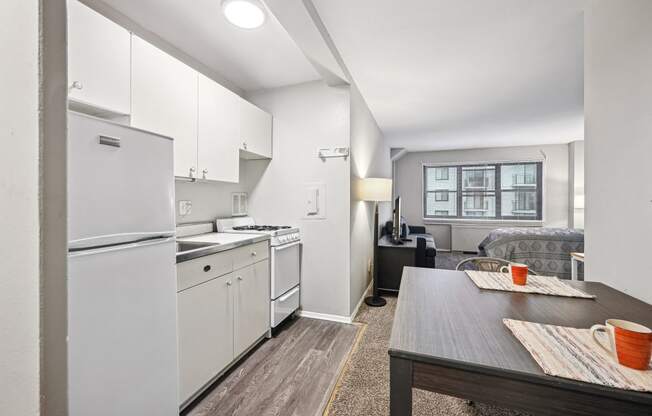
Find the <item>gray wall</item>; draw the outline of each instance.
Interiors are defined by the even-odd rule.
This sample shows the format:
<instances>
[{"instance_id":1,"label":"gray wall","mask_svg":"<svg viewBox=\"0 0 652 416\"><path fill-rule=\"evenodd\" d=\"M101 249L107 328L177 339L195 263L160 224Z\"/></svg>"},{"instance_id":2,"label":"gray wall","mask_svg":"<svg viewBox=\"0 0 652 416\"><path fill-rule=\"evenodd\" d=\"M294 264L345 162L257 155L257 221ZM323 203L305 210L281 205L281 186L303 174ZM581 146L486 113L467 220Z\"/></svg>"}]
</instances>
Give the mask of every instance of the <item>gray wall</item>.
<instances>
[{"instance_id":1,"label":"gray wall","mask_svg":"<svg viewBox=\"0 0 652 416\"><path fill-rule=\"evenodd\" d=\"M258 222L297 225L301 228L303 247L302 282L302 305L303 311L349 317L350 234L350 159L336 158L323 161L318 157L318 147L337 147L350 145L350 109L348 88L331 88L319 81L303 84L254 93L247 96L250 101L273 114L273 159L271 163L261 162L250 162L259 169L257 174L260 178L251 190L249 199L250 213ZM308 186L316 183L324 184L326 188L326 219L306 219L306 195Z\"/></svg>"},{"instance_id":2,"label":"gray wall","mask_svg":"<svg viewBox=\"0 0 652 416\"><path fill-rule=\"evenodd\" d=\"M652 304L652 281L646 260L650 255L652 228L652 182L648 173L652 151L652 50L652 1L644 0L610 1L594 0L586 12L585 51L585 78L586 128L585 151L586 186L586 279L601 281Z\"/></svg>"},{"instance_id":3,"label":"gray wall","mask_svg":"<svg viewBox=\"0 0 652 416\"><path fill-rule=\"evenodd\" d=\"M385 142L383 135L362 97L356 87L351 86L351 178L352 184L351 205L350 256L351 260L349 314L353 313L370 282L371 276L368 272L368 263L373 260L373 241L374 207L373 203L356 200L355 191L355 182L361 178L374 177L391 178L391 166L389 149ZM381 202L379 206L379 220L381 224L391 216L391 203Z\"/></svg>"},{"instance_id":4,"label":"gray wall","mask_svg":"<svg viewBox=\"0 0 652 416\"><path fill-rule=\"evenodd\" d=\"M402 197L402 213L411 225L426 225L427 229L435 236L437 247L441 249L448 249L452 247L451 235L454 231L452 227L457 227L458 238L464 238L472 241L479 240L492 228L496 228L505 225L484 225L483 223L471 225L441 221L423 221L422 175L423 164L438 163L455 163L534 160L544 160L544 218L543 225L553 227L568 227L569 163L567 144L552 145L511 147L423 152L411 152L394 163L395 194Z\"/></svg>"}]
</instances>

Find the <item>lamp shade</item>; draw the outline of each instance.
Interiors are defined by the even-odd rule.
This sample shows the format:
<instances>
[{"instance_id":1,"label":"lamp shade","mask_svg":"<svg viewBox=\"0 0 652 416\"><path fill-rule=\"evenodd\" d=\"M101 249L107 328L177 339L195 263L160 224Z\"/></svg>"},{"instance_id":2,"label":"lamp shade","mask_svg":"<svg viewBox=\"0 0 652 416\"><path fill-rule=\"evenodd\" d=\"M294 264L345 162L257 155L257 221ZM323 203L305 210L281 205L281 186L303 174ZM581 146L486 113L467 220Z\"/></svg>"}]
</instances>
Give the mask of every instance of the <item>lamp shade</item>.
<instances>
[{"instance_id":1,"label":"lamp shade","mask_svg":"<svg viewBox=\"0 0 652 416\"><path fill-rule=\"evenodd\" d=\"M392 180L385 178L364 178L359 181L358 188L358 194L359 200L366 201L392 201Z\"/></svg>"}]
</instances>

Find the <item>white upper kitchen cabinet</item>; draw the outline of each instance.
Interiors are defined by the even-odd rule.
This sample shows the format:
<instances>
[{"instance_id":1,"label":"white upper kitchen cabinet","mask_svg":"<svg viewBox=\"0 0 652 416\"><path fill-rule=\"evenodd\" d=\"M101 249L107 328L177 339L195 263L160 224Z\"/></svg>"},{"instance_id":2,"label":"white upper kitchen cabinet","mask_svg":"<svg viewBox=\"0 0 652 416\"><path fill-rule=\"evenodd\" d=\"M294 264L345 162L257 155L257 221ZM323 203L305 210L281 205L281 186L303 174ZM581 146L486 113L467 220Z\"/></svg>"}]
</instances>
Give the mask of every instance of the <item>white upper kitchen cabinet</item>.
<instances>
[{"instance_id":1,"label":"white upper kitchen cabinet","mask_svg":"<svg viewBox=\"0 0 652 416\"><path fill-rule=\"evenodd\" d=\"M254 105L243 99L240 102L240 128L241 142L240 147L243 151L242 156L247 159L257 159L272 158L272 116Z\"/></svg>"},{"instance_id":2,"label":"white upper kitchen cabinet","mask_svg":"<svg viewBox=\"0 0 652 416\"><path fill-rule=\"evenodd\" d=\"M203 179L237 183L239 179L239 158L240 136L239 110L240 100L239 96L203 75L199 73L198 162L198 177Z\"/></svg>"},{"instance_id":3,"label":"white upper kitchen cabinet","mask_svg":"<svg viewBox=\"0 0 652 416\"><path fill-rule=\"evenodd\" d=\"M130 111L130 59L131 35L127 30L75 0L68 0L68 64L69 98L72 104L86 108L93 108L96 115L106 113L116 115L128 115Z\"/></svg>"},{"instance_id":4,"label":"white upper kitchen cabinet","mask_svg":"<svg viewBox=\"0 0 652 416\"><path fill-rule=\"evenodd\" d=\"M172 137L174 141L174 174L179 177L197 177L197 156L198 72L136 36L132 36L132 109L131 122L132 126Z\"/></svg>"}]
</instances>

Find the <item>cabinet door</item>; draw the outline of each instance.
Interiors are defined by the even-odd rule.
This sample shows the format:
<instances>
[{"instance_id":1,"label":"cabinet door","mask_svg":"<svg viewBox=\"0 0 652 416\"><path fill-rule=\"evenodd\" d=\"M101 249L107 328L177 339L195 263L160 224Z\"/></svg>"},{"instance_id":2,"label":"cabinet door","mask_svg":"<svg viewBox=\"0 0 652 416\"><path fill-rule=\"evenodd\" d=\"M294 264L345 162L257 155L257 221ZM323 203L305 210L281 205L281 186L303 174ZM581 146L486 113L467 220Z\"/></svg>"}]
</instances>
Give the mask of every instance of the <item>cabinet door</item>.
<instances>
[{"instance_id":1,"label":"cabinet door","mask_svg":"<svg viewBox=\"0 0 652 416\"><path fill-rule=\"evenodd\" d=\"M260 337L264 335L269 328L270 322L270 300L269 287L270 277L269 260L265 260L233 272L235 278L234 282L236 287L235 294L236 298L234 303L235 309L235 326L234 355L238 356L248 348Z\"/></svg>"},{"instance_id":2,"label":"cabinet door","mask_svg":"<svg viewBox=\"0 0 652 416\"><path fill-rule=\"evenodd\" d=\"M272 158L272 117L271 115L245 100L241 100L240 107L241 149L246 150L245 154L247 158Z\"/></svg>"},{"instance_id":3,"label":"cabinet door","mask_svg":"<svg viewBox=\"0 0 652 416\"><path fill-rule=\"evenodd\" d=\"M239 99L237 95L201 74L199 74L198 164L199 177L204 179L237 183L239 179L239 147L240 143L239 134L240 127L239 122Z\"/></svg>"},{"instance_id":4,"label":"cabinet door","mask_svg":"<svg viewBox=\"0 0 652 416\"><path fill-rule=\"evenodd\" d=\"M197 177L197 121L198 75L196 71L136 36L132 38L132 126L169 136L174 139L174 170L175 176L186 177Z\"/></svg>"},{"instance_id":5,"label":"cabinet door","mask_svg":"<svg viewBox=\"0 0 652 416\"><path fill-rule=\"evenodd\" d=\"M128 31L75 0L68 0L68 76L70 87L69 99L103 110L108 110L115 113L124 114L130 114L130 50L131 36Z\"/></svg>"},{"instance_id":6,"label":"cabinet door","mask_svg":"<svg viewBox=\"0 0 652 416\"><path fill-rule=\"evenodd\" d=\"M233 275L228 274L190 288L178 293L178 333L179 355L180 385L180 402L183 403L228 365L234 359L233 342L233 295L232 291Z\"/></svg>"}]
</instances>

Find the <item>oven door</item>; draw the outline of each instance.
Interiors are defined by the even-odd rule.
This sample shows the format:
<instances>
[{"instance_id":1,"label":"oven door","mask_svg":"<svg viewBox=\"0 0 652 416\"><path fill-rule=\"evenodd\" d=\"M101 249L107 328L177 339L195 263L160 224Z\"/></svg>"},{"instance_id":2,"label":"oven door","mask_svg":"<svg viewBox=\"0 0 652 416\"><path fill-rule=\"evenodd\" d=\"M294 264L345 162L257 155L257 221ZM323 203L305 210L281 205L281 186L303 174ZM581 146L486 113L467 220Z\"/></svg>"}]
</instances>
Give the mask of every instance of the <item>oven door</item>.
<instances>
[{"instance_id":1,"label":"oven door","mask_svg":"<svg viewBox=\"0 0 652 416\"><path fill-rule=\"evenodd\" d=\"M296 242L271 248L271 265L272 269L271 280L271 300L276 299L300 283L301 266L300 262L301 256L301 242Z\"/></svg>"}]
</instances>

